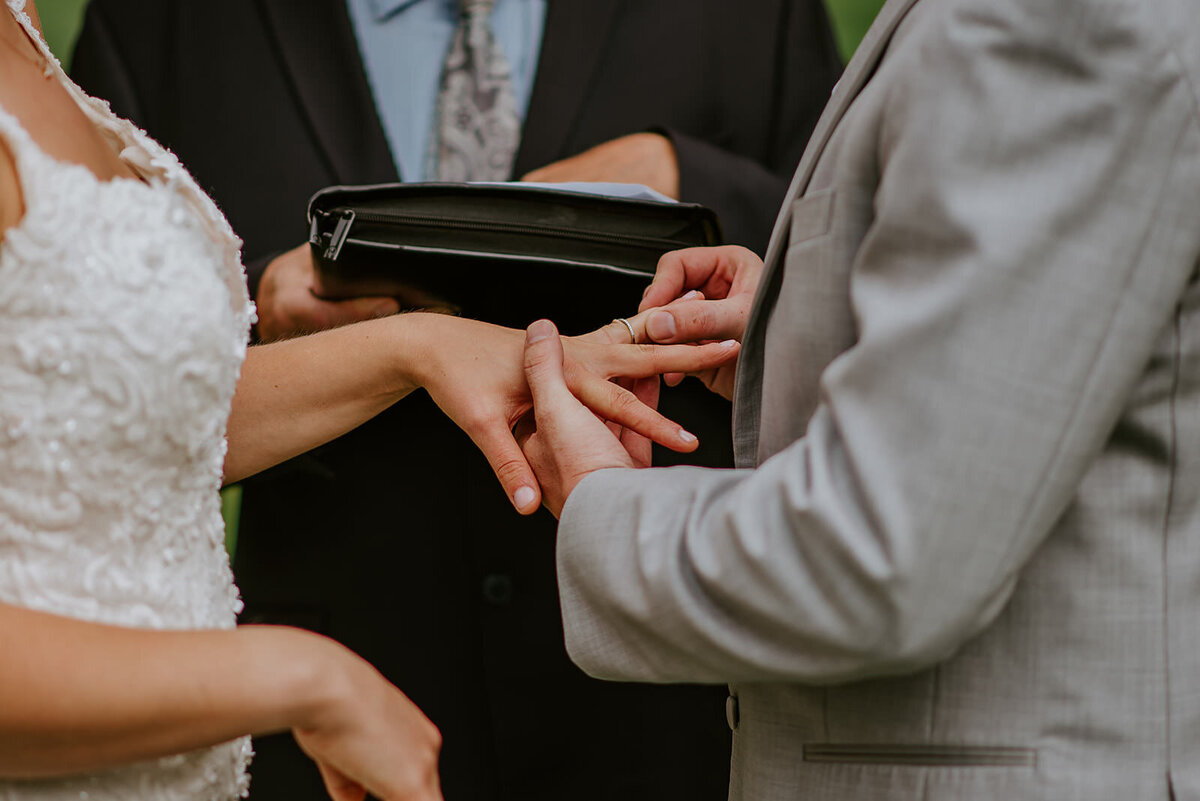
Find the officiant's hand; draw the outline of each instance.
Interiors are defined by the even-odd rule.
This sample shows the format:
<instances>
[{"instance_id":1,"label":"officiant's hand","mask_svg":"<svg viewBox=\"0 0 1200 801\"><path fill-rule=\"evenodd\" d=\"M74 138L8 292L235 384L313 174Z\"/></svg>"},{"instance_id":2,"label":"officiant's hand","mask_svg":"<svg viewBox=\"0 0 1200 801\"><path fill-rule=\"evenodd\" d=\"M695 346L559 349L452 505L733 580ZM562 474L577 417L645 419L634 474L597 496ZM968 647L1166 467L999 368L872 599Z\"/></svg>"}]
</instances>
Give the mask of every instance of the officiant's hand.
<instances>
[{"instance_id":1,"label":"officiant's hand","mask_svg":"<svg viewBox=\"0 0 1200 801\"><path fill-rule=\"evenodd\" d=\"M341 326L354 322L393 314L400 310L400 303L392 297L364 297L338 301L325 300L317 296L315 275L310 246L306 244L281 255L272 261L263 273L256 300L258 315L257 331L260 339L267 342Z\"/></svg>"},{"instance_id":2,"label":"officiant's hand","mask_svg":"<svg viewBox=\"0 0 1200 801\"><path fill-rule=\"evenodd\" d=\"M711 248L692 248L668 253L660 260L654 280L646 292L638 311L646 313L645 324L646 340L662 344L724 340L742 340L763 268L763 262L756 254L742 247L727 246ZM732 361L720 367L696 374L711 390L732 400L737 361ZM679 383L683 375L665 376L668 384ZM696 292L702 293L688 298L688 294Z\"/></svg>"},{"instance_id":3,"label":"officiant's hand","mask_svg":"<svg viewBox=\"0 0 1200 801\"><path fill-rule=\"evenodd\" d=\"M516 509L525 515L535 512L542 500L536 479L513 435L513 427L532 409L532 399L523 368L525 333L477 321L431 314L418 315L405 346L406 362L412 365L409 381L426 389L440 408L466 432L485 455ZM692 372L713 368L736 357L737 343L716 343L703 346L676 346L609 344L601 334L588 337L563 338L563 376L568 390L593 414L678 452L690 452L699 445L695 437L642 402L631 392L610 381L615 378L644 379L673 371Z\"/></svg>"},{"instance_id":4,"label":"officiant's hand","mask_svg":"<svg viewBox=\"0 0 1200 801\"><path fill-rule=\"evenodd\" d=\"M521 180L528 182L609 182L643 184L673 199L678 199L680 179L677 155L670 139L658 133L638 133L620 137L601 144L579 154L550 164L526 174Z\"/></svg>"}]
</instances>

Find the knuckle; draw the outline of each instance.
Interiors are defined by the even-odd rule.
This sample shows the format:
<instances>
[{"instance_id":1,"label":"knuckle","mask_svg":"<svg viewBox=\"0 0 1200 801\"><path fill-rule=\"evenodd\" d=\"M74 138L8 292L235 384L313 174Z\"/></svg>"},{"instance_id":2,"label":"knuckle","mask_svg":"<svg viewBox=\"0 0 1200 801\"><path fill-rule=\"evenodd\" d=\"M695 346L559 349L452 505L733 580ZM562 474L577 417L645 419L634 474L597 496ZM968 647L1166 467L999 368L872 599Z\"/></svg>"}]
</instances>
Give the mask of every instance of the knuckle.
<instances>
[{"instance_id":1,"label":"knuckle","mask_svg":"<svg viewBox=\"0 0 1200 801\"><path fill-rule=\"evenodd\" d=\"M474 431L483 430L490 428L493 422L493 417L489 409L480 405L471 404L466 407L462 413L462 425L465 429Z\"/></svg>"},{"instance_id":2,"label":"knuckle","mask_svg":"<svg viewBox=\"0 0 1200 801\"><path fill-rule=\"evenodd\" d=\"M504 479L516 479L522 477L525 469L524 464L513 457L497 465L497 473Z\"/></svg>"},{"instance_id":3,"label":"knuckle","mask_svg":"<svg viewBox=\"0 0 1200 801\"><path fill-rule=\"evenodd\" d=\"M645 406L634 395L626 390L616 388L612 398L612 405L613 411L625 418L633 417L639 414Z\"/></svg>"},{"instance_id":4,"label":"knuckle","mask_svg":"<svg viewBox=\"0 0 1200 801\"><path fill-rule=\"evenodd\" d=\"M543 348L537 347L537 343L526 347L524 353L524 365L526 370L531 371L539 371L548 361L548 355Z\"/></svg>"},{"instance_id":5,"label":"knuckle","mask_svg":"<svg viewBox=\"0 0 1200 801\"><path fill-rule=\"evenodd\" d=\"M514 455L509 455L496 463L495 470L497 476L501 482L506 485L512 484L517 482L525 477L527 471L525 462Z\"/></svg>"}]
</instances>

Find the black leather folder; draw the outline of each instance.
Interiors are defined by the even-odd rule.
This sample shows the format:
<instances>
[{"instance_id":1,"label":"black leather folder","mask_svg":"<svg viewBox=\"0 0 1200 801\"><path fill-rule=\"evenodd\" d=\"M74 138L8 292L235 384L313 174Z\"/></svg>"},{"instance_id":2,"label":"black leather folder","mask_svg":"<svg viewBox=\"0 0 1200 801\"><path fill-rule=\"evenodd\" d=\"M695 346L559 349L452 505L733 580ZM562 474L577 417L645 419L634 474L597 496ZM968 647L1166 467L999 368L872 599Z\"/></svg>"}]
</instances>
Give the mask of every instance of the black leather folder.
<instances>
[{"instance_id":1,"label":"black leather folder","mask_svg":"<svg viewBox=\"0 0 1200 801\"><path fill-rule=\"evenodd\" d=\"M309 203L310 240L317 270L317 294L329 298L390 294L426 306L431 295L465 316L520 328L543 316L554 320L565 333L580 333L634 313L663 253L676 249L720 244L720 224L712 211L700 205L606 196L515 184L410 183L352 187L332 186L317 193Z\"/></svg>"}]
</instances>

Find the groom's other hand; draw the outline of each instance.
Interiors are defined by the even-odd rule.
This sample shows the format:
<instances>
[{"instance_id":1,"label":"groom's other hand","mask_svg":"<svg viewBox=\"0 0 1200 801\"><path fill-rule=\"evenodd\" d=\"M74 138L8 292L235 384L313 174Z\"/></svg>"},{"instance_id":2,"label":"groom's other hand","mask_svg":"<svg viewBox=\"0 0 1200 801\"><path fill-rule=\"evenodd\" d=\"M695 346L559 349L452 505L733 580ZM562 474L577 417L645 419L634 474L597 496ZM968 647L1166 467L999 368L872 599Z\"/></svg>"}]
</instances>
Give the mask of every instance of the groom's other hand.
<instances>
[{"instance_id":1,"label":"groom's other hand","mask_svg":"<svg viewBox=\"0 0 1200 801\"><path fill-rule=\"evenodd\" d=\"M650 341L662 344L727 340L742 340L763 268L763 261L749 249L734 246L711 248L693 248L667 253L660 260L654 280L646 292L638 310L645 315L645 333ZM728 399L732 398L737 365L733 363L697 375L710 389ZM664 378L672 386L682 380L682 375L674 374ZM688 299L688 294L700 292L703 299Z\"/></svg>"},{"instance_id":2,"label":"groom's other hand","mask_svg":"<svg viewBox=\"0 0 1200 801\"><path fill-rule=\"evenodd\" d=\"M577 400L566 383L562 342L553 323L542 319L527 328L524 367L534 406L533 414L536 430L522 432L520 437L523 450L541 485L543 504L558 518L571 491L590 473L600 469L638 466L607 425Z\"/></svg>"},{"instance_id":3,"label":"groom's other hand","mask_svg":"<svg viewBox=\"0 0 1200 801\"><path fill-rule=\"evenodd\" d=\"M305 244L274 259L264 271L257 296L258 321L257 330L260 340L267 342L341 326L351 323L396 313L400 307L399 301L390 297L364 297L338 301L325 300L317 296L315 275L310 246Z\"/></svg>"}]
</instances>

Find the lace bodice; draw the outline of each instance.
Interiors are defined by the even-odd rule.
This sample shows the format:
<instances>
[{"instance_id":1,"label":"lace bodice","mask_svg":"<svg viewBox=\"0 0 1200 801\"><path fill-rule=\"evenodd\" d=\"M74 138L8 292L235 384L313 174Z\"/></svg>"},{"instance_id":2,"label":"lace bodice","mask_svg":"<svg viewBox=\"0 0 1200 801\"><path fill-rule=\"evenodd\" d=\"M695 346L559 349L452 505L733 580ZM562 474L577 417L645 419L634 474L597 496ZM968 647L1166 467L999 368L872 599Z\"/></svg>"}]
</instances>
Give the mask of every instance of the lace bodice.
<instances>
[{"instance_id":1,"label":"lace bodice","mask_svg":"<svg viewBox=\"0 0 1200 801\"><path fill-rule=\"evenodd\" d=\"M123 179L101 182L85 167L58 162L39 149L15 118L0 108L0 133L17 163L26 207L22 222L4 233L0 251L0 601L92 621L155 629L232 628L239 605L226 554L218 494L225 448L225 428L252 318L237 240L219 212L172 155L70 83L31 26L22 0L5 1L50 61L47 68L63 84L122 157L145 181ZM0 801L222 801L244 794L249 745L241 742L76 779L0 783Z\"/></svg>"}]
</instances>

